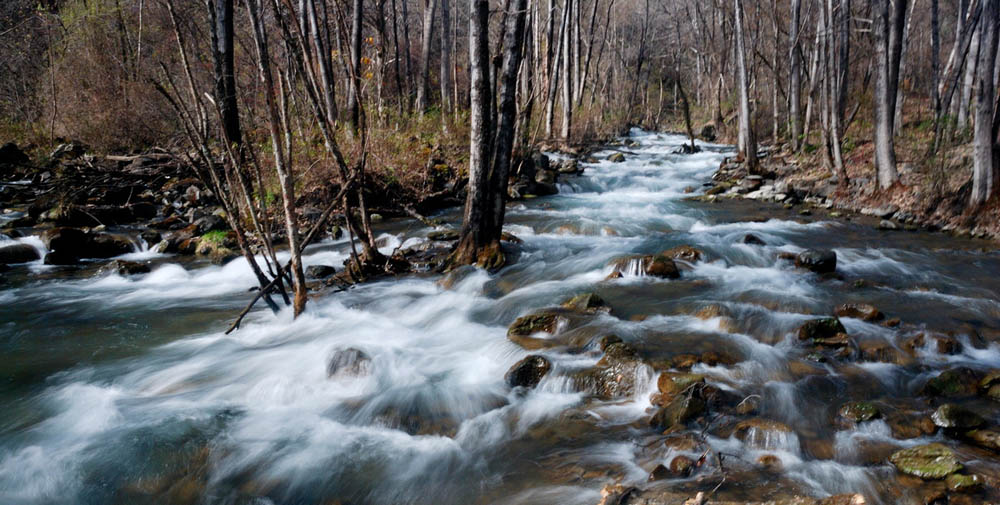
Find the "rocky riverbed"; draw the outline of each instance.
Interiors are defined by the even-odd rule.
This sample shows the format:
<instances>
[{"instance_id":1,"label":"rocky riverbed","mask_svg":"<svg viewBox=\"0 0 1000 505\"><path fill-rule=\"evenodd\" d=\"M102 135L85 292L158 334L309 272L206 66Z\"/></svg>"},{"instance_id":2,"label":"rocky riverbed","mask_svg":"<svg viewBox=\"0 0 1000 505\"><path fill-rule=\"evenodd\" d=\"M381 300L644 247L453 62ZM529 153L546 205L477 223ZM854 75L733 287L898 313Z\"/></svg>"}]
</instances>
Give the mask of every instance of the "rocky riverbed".
<instances>
[{"instance_id":1,"label":"rocky riverbed","mask_svg":"<svg viewBox=\"0 0 1000 505\"><path fill-rule=\"evenodd\" d=\"M506 251L515 261L498 273L462 268L442 275L432 268L315 297L304 317L255 310L237 333L223 334L255 280L242 258L215 264L173 252L141 251L150 272L129 272L87 261L70 271L38 259L13 267L0 291L4 381L0 390L0 497L4 503L246 503L754 504L815 505L989 503L997 501L1000 478L1000 301L1000 260L991 243L929 232L885 232L866 220L843 221L762 200L705 198L720 164L734 153L729 146L700 143L701 153L675 154L684 138L637 131L608 150L571 160L556 154L522 171L508 215ZM430 215L440 226L390 218L379 224L382 252L448 250L459 215L452 209ZM331 236L306 250L305 265L316 268L343 263L348 244ZM553 184L559 193L542 198L537 184ZM544 163L565 173L549 183ZM23 242L45 251L38 238ZM113 228L84 232L92 238Z\"/></svg>"}]
</instances>

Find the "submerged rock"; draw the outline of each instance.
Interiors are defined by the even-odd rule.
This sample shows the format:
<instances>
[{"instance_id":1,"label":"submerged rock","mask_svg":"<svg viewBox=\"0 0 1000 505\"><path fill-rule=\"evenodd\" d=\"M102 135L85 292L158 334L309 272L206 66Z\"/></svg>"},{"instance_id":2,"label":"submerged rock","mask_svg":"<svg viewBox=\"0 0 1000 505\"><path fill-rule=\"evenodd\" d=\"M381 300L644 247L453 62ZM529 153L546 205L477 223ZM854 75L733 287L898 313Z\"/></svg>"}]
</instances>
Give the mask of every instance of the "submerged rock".
<instances>
[{"instance_id":1,"label":"submerged rock","mask_svg":"<svg viewBox=\"0 0 1000 505\"><path fill-rule=\"evenodd\" d=\"M932 415L932 419L935 425L942 428L957 429L971 429L980 427L985 424L985 419L975 412L966 408L953 404L948 403L940 406Z\"/></svg>"},{"instance_id":2,"label":"submerged rock","mask_svg":"<svg viewBox=\"0 0 1000 505\"><path fill-rule=\"evenodd\" d=\"M335 351L328 362L327 371L328 377L332 378L337 377L352 376L356 377L371 374L371 358L364 352L356 348L347 348Z\"/></svg>"},{"instance_id":3,"label":"submerged rock","mask_svg":"<svg viewBox=\"0 0 1000 505\"><path fill-rule=\"evenodd\" d=\"M608 156L606 160L616 163L620 163L625 161L625 155L619 152L618 153L614 153Z\"/></svg>"},{"instance_id":4,"label":"submerged rock","mask_svg":"<svg viewBox=\"0 0 1000 505\"><path fill-rule=\"evenodd\" d=\"M762 246L767 246L766 242L757 236L753 234L746 234L742 240L742 243L747 245Z\"/></svg>"},{"instance_id":5,"label":"submerged rock","mask_svg":"<svg viewBox=\"0 0 1000 505\"><path fill-rule=\"evenodd\" d=\"M892 454L888 460L902 473L925 479L942 479L961 470L963 466L957 459L953 451L945 445L938 443L932 443L898 451Z\"/></svg>"},{"instance_id":6,"label":"submerged rock","mask_svg":"<svg viewBox=\"0 0 1000 505\"><path fill-rule=\"evenodd\" d=\"M521 360L513 365L504 376L505 381L509 387L523 387L531 389L537 386L542 379L551 369L551 362L545 357L538 355L531 355Z\"/></svg>"},{"instance_id":7,"label":"submerged rock","mask_svg":"<svg viewBox=\"0 0 1000 505\"><path fill-rule=\"evenodd\" d=\"M24 263L41 259L37 250L29 244L14 244L9 246L0 247L0 264L7 264Z\"/></svg>"},{"instance_id":8,"label":"submerged rock","mask_svg":"<svg viewBox=\"0 0 1000 505\"><path fill-rule=\"evenodd\" d=\"M869 322L881 321L885 316L881 311L872 305L868 304L857 304L851 303L840 305L834 310L834 314L838 317L845 317L859 319Z\"/></svg>"},{"instance_id":9,"label":"submerged rock","mask_svg":"<svg viewBox=\"0 0 1000 505\"><path fill-rule=\"evenodd\" d=\"M817 273L833 273L836 269L837 259L835 251L830 250L807 250L798 254L795 259L795 267L802 268Z\"/></svg>"}]
</instances>

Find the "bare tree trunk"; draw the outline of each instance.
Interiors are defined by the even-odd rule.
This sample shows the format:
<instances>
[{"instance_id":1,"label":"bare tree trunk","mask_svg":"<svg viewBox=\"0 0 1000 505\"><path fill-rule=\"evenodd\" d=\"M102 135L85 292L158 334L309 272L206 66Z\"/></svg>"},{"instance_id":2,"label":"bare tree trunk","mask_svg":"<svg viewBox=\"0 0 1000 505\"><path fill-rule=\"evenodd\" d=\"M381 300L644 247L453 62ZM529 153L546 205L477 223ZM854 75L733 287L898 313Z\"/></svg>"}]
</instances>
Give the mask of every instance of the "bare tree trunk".
<instances>
[{"instance_id":1,"label":"bare tree trunk","mask_svg":"<svg viewBox=\"0 0 1000 505\"><path fill-rule=\"evenodd\" d=\"M985 0L980 47L978 59L976 82L974 140L974 161L973 184L970 205L975 207L985 203L992 197L995 183L995 171L997 164L997 155L996 134L993 127L996 98L994 83L994 72L997 58L998 44L998 33L1000 22L1000 0Z\"/></svg>"},{"instance_id":2,"label":"bare tree trunk","mask_svg":"<svg viewBox=\"0 0 1000 505\"><path fill-rule=\"evenodd\" d=\"M209 10L212 20L212 45L215 70L215 96L222 113L222 126L227 142L238 145L242 143L238 108L236 98L236 91L234 60L234 49L233 0L209 0Z\"/></svg>"},{"instance_id":3,"label":"bare tree trunk","mask_svg":"<svg viewBox=\"0 0 1000 505\"><path fill-rule=\"evenodd\" d=\"M268 122L276 169L280 184L286 229L291 257L291 271L293 280L294 300L294 315L298 316L305 308L307 297L305 278L301 262L300 240L295 209L294 175L286 157L284 140L288 140L287 122L282 120L282 114L275 100L275 95L285 96L284 86L275 87L270 65L271 56L268 49L267 34L260 20L261 10L257 0L246 0L247 9L253 29L259 76L264 89L269 118ZM281 127L283 123L286 127L283 138Z\"/></svg>"},{"instance_id":4,"label":"bare tree trunk","mask_svg":"<svg viewBox=\"0 0 1000 505\"><path fill-rule=\"evenodd\" d=\"M406 110L410 110L412 97L412 90L411 83L413 72L410 35L409 26L410 26L409 19L408 8L409 0L401 0L401 6L404 46L403 50L405 57L407 79L405 80L406 84Z\"/></svg>"},{"instance_id":5,"label":"bare tree trunk","mask_svg":"<svg viewBox=\"0 0 1000 505\"><path fill-rule=\"evenodd\" d=\"M978 61L978 54L980 50L981 40L981 33L984 27L984 23L980 23L978 29L974 31L970 47L970 51L964 71L963 83L959 98L956 125L959 129L964 128L969 125L969 117L970 103L973 98L973 87L976 80Z\"/></svg>"},{"instance_id":6,"label":"bare tree trunk","mask_svg":"<svg viewBox=\"0 0 1000 505\"><path fill-rule=\"evenodd\" d=\"M564 26L563 30L562 53L562 109L561 138L565 141L569 142L572 118L573 100L573 41L572 16L574 9L574 3L578 0L565 0L563 19Z\"/></svg>"},{"instance_id":7,"label":"bare tree trunk","mask_svg":"<svg viewBox=\"0 0 1000 505\"><path fill-rule=\"evenodd\" d=\"M910 35L914 8L917 4L917 0L913 0L910 6L909 12L906 18L905 29L903 34L902 45L900 60L900 79L905 82L906 78L907 58L910 42ZM902 84L897 89L897 93L894 114L894 133L898 134L902 128L903 122L903 107L905 99L905 95Z\"/></svg>"},{"instance_id":8,"label":"bare tree trunk","mask_svg":"<svg viewBox=\"0 0 1000 505\"><path fill-rule=\"evenodd\" d=\"M898 83L903 27L907 0L895 0L890 14L890 1L880 2L880 8L875 13L876 81L875 94L875 163L878 181L880 189L886 189L893 185L898 179L893 135L896 92Z\"/></svg>"},{"instance_id":9,"label":"bare tree trunk","mask_svg":"<svg viewBox=\"0 0 1000 505\"><path fill-rule=\"evenodd\" d=\"M351 33L350 48L351 68L349 68L349 79L351 82L349 86L348 108L350 116L350 124L353 130L357 130L360 122L360 98L358 94L360 90L359 86L355 85L355 81L360 80L361 66L362 19L363 11L363 0L353 0L352 22Z\"/></svg>"},{"instance_id":10,"label":"bare tree trunk","mask_svg":"<svg viewBox=\"0 0 1000 505\"><path fill-rule=\"evenodd\" d=\"M736 57L738 76L738 83L740 98L739 129L738 139L739 149L747 164L748 171L752 173L756 171L757 163L756 143L751 130L751 117L749 91L744 33L743 9L742 0L734 0L735 15Z\"/></svg>"},{"instance_id":11,"label":"bare tree trunk","mask_svg":"<svg viewBox=\"0 0 1000 505\"><path fill-rule=\"evenodd\" d=\"M791 0L791 20L789 28L789 58L790 62L789 91L789 120L791 132L793 150L798 150L800 144L801 126L800 108L801 100L801 62L800 37L800 20L801 0Z\"/></svg>"},{"instance_id":12,"label":"bare tree trunk","mask_svg":"<svg viewBox=\"0 0 1000 505\"><path fill-rule=\"evenodd\" d=\"M491 208L489 191L490 171L492 156L492 126L490 122L490 104L492 97L489 81L490 56L489 52L489 0L470 0L469 48L470 52L470 139L469 184L463 219L463 224L460 241L452 257L453 264L471 264L476 263L486 266L503 265L503 259L498 240L495 244L485 223L493 223L488 214Z\"/></svg>"},{"instance_id":13,"label":"bare tree trunk","mask_svg":"<svg viewBox=\"0 0 1000 505\"><path fill-rule=\"evenodd\" d=\"M451 53L450 13L449 0L440 0L441 4L441 39L440 78L442 122L447 125L447 115L451 113L452 109L451 96L451 74L452 70Z\"/></svg>"},{"instance_id":14,"label":"bare tree trunk","mask_svg":"<svg viewBox=\"0 0 1000 505\"><path fill-rule=\"evenodd\" d=\"M931 45L932 71L933 75L932 84L932 95L931 97L934 117L939 117L941 109L941 100L939 90L939 85L941 77L940 62L940 39L939 0L930 0L931 4ZM963 12L957 15L962 16Z\"/></svg>"},{"instance_id":15,"label":"bare tree trunk","mask_svg":"<svg viewBox=\"0 0 1000 505\"><path fill-rule=\"evenodd\" d=\"M429 93L430 55L432 43L432 35L435 16L436 0L424 0L423 23L423 30L421 48L420 76L418 78L418 87L416 101L416 107L419 113L424 113L429 106L430 100L428 95Z\"/></svg>"}]
</instances>

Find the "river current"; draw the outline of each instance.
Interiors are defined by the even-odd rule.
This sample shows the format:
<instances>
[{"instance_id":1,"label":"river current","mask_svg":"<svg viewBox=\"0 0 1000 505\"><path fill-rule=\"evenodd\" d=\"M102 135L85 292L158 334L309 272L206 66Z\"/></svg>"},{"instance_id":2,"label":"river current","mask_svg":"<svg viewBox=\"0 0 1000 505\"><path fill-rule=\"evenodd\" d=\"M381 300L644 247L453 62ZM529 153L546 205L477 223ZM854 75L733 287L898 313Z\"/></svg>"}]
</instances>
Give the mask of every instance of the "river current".
<instances>
[{"instance_id":1,"label":"river current","mask_svg":"<svg viewBox=\"0 0 1000 505\"><path fill-rule=\"evenodd\" d=\"M147 252L129 256L154 262L152 273L130 277L53 269L38 262L14 267L0 293L0 504L210 503L215 504L596 504L605 483L645 484L652 468L679 454L701 457L702 449L661 447L663 435L648 426L658 367L675 356L713 351L731 358L717 364L697 363L692 369L718 388L758 400L756 417L780 422L792 431L765 431L744 440L703 427L692 427L712 450L750 468L766 454L780 462L755 477L729 478L719 491L745 500L796 494L818 496L862 492L874 503L908 503L916 498L885 458L894 449L947 439L941 434L919 433L905 439L892 424L892 416L847 428L833 421L841 404L867 399L898 415L927 416L932 410L919 394L922 384L948 367L1000 368L1000 258L989 244L922 232L884 232L867 223L834 220L818 209L810 217L766 203L692 201L732 148L708 143L695 155L671 154L685 138L634 130L623 162L583 163L584 175L562 178L559 195L511 204L505 229L523 240L515 263L493 275L480 271L461 276L417 275L381 281L315 297L299 319L258 307L236 333L223 333L248 297L255 280L242 258L220 267ZM814 363L794 334L802 323L845 303L870 303L903 323L898 329L849 317L840 320L858 343L883 343L908 357L896 362L853 361ZM507 328L516 318L586 292L596 292L612 308L575 329L582 344L527 351L507 339ZM580 388L571 377L599 361L596 338L615 333L638 350L646 364L635 369L634 390L625 398L601 399ZM677 280L632 276L608 280L611 261L626 254L653 253L686 244L704 252L701 261L683 263ZM503 379L509 367L534 351L548 357L554 369L531 391L511 390ZM777 257L809 248L836 250L840 278L822 279ZM432 229L409 220L383 224L383 252L421 244ZM306 250L305 264L342 266L348 244L326 241ZM330 357L349 348L369 357L357 371L329 374ZM960 345L944 352L931 342L905 353L906 339L921 332L948 334ZM959 449L967 468L997 477L998 459ZM713 468L667 480L667 486L695 490ZM726 317L695 317L707 305L721 306ZM457 210L434 217L457 225ZM750 232L766 245L744 244ZM43 249L40 240L19 239Z\"/></svg>"}]
</instances>

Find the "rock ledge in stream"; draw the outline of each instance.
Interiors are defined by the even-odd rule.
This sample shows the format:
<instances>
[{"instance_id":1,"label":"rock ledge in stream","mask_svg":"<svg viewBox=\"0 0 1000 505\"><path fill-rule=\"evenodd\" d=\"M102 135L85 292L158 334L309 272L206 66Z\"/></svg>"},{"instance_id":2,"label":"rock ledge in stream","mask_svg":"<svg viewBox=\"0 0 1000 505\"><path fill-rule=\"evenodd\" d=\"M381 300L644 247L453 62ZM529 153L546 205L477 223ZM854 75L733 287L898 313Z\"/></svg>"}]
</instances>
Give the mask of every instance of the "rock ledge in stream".
<instances>
[{"instance_id":1,"label":"rock ledge in stream","mask_svg":"<svg viewBox=\"0 0 1000 505\"><path fill-rule=\"evenodd\" d=\"M890 456L890 462L902 473L925 479L941 479L962 469L963 465L958 461L953 451L945 445L938 443L933 443L897 451Z\"/></svg>"},{"instance_id":2,"label":"rock ledge in stream","mask_svg":"<svg viewBox=\"0 0 1000 505\"><path fill-rule=\"evenodd\" d=\"M507 332L508 339L526 349L533 350L554 345L555 341L551 343L545 339L533 337L537 334L542 333L554 335L558 332L559 326L565 319L559 314L553 311L542 311L520 317L512 323Z\"/></svg>"}]
</instances>

